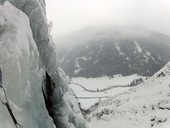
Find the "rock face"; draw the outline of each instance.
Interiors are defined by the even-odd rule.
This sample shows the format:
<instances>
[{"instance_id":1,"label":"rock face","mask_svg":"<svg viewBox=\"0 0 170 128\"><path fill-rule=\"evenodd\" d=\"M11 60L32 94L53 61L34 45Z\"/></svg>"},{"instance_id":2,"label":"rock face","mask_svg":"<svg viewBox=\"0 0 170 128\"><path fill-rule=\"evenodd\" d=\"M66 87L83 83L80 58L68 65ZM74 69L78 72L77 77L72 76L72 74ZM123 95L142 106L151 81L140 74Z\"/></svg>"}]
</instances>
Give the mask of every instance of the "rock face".
<instances>
[{"instance_id":1,"label":"rock face","mask_svg":"<svg viewBox=\"0 0 170 128\"><path fill-rule=\"evenodd\" d=\"M45 4L44 0L22 0L24 1L16 0L9 0L9 2L3 2L6 0L0 0L0 67L2 71L2 75L3 87L5 88L5 94L2 88L0 88L0 97L1 101L0 106L0 127L5 128L23 127L24 128L55 128L53 127L62 128L86 128L86 124L82 116L77 103L75 99L67 85L67 81L64 73L60 67L57 60L56 56L56 52L52 41L48 32L47 22L45 14ZM9 111L4 103L6 102L5 95L6 94L9 103L10 108L19 126L16 126L15 122L9 113Z\"/></svg>"},{"instance_id":2,"label":"rock face","mask_svg":"<svg viewBox=\"0 0 170 128\"><path fill-rule=\"evenodd\" d=\"M67 53L65 58L62 64L64 71L70 76L94 77L97 77L105 75L110 76L117 74L127 75L136 74L146 76L150 76L162 68L170 59L170 37L157 33L139 29L128 28L125 32L126 27L122 30L116 31L113 27L112 30L106 29L102 29L96 30L92 27L90 32L90 28L88 31L84 29L79 32L78 36L74 36L71 40L66 42L68 44L74 42L78 44L73 47L71 51ZM63 43L66 43L64 40ZM87 31L87 35L85 32ZM69 50L64 50L67 51Z\"/></svg>"}]
</instances>

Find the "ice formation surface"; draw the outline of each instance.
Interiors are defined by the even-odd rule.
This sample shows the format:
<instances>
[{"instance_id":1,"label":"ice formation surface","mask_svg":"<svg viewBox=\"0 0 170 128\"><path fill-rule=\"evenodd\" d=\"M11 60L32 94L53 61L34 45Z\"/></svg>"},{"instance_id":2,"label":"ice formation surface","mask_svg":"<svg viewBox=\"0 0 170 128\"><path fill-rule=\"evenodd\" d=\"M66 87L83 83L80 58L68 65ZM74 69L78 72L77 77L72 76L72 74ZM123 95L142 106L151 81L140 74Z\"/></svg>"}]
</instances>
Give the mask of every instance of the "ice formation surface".
<instances>
[{"instance_id":1,"label":"ice formation surface","mask_svg":"<svg viewBox=\"0 0 170 128\"><path fill-rule=\"evenodd\" d=\"M0 67L2 71L2 76L3 86L5 90L9 103L10 108L19 126L16 126L14 121L5 105L4 106L5 99L4 94L4 90L0 87L0 98L2 102L0 104L0 127L5 128L23 127L26 128L55 128L53 127L62 128L86 128L86 124L84 120L78 107L77 101L75 99L67 85L67 81L64 73L60 67L57 60L55 49L54 45L48 32L47 20L46 19L45 4L44 0L7 0L10 2L3 2L6 0L0 0Z\"/></svg>"},{"instance_id":2,"label":"ice formation surface","mask_svg":"<svg viewBox=\"0 0 170 128\"><path fill-rule=\"evenodd\" d=\"M0 8L0 67L2 71L2 75L3 85L6 91L9 101L10 105L15 116L17 120L24 128L28 128L32 127L36 128L40 127L42 128L53 127L54 125L51 118L50 118L46 109L44 105L44 101L43 96L41 92L41 81L42 77L39 70L39 54L35 43L32 34L29 23L29 19L24 13L13 6L9 2L5 2ZM12 119L9 114L5 106L0 102L0 127L5 128L13 128L14 126ZM3 101L4 97L3 90L1 88L1 98Z\"/></svg>"}]
</instances>

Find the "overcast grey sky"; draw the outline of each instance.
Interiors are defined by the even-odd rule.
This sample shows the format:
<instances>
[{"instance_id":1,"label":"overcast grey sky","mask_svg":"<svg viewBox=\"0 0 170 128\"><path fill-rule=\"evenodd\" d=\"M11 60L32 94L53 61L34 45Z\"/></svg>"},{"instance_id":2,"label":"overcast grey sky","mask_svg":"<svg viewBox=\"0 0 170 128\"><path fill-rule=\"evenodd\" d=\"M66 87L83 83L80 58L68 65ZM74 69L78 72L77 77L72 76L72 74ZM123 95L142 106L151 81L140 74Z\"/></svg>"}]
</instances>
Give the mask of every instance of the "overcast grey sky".
<instances>
[{"instance_id":1,"label":"overcast grey sky","mask_svg":"<svg viewBox=\"0 0 170 128\"><path fill-rule=\"evenodd\" d=\"M52 31L52 35L55 35L53 36L69 33L73 31L84 27L90 25L101 25L105 24L110 25L133 25L137 26L151 29L163 33L170 35L170 0L46 0L47 8L47 17L50 22L52 20L54 25Z\"/></svg>"}]
</instances>

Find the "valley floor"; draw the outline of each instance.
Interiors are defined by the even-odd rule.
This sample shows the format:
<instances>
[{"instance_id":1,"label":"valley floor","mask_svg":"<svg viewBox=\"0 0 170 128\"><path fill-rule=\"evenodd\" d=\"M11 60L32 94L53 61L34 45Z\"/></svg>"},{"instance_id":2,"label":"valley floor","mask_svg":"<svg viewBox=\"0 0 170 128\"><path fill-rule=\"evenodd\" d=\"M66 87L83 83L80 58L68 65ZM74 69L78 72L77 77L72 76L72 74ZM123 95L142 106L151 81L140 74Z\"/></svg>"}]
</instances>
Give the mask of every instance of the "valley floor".
<instances>
[{"instance_id":1,"label":"valley floor","mask_svg":"<svg viewBox=\"0 0 170 128\"><path fill-rule=\"evenodd\" d=\"M81 103L82 108L88 109L91 106L100 101L110 98L115 95L126 90L130 88L126 86L131 83L133 80L141 78L146 81L146 77L141 76L134 74L135 75L126 76L116 75L111 78L112 77L103 76L105 77L91 78L86 78L80 77L72 78L71 83L70 85L69 85L77 97L81 97L79 98L78 98L78 102ZM87 98L87 99L85 98L86 96ZM114 87L116 88L111 88ZM83 98L85 99L82 99Z\"/></svg>"}]
</instances>

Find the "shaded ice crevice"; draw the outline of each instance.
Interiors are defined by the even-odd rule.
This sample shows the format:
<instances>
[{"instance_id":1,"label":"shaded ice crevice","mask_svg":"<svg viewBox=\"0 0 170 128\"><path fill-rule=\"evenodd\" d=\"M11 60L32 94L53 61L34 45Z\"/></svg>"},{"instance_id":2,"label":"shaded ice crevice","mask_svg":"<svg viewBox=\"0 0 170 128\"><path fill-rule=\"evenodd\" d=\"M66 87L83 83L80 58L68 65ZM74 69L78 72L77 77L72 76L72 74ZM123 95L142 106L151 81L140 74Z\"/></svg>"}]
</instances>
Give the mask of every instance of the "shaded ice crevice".
<instances>
[{"instance_id":1,"label":"shaded ice crevice","mask_svg":"<svg viewBox=\"0 0 170 128\"><path fill-rule=\"evenodd\" d=\"M2 73L0 68L0 89L2 89L4 95L5 101L4 101L0 98L1 103L5 106L8 111L9 115L10 115L13 122L16 127L17 128L23 128L21 124L19 124L15 116L14 115L14 114L10 106L6 91L5 92L5 88L3 86L2 77Z\"/></svg>"},{"instance_id":2,"label":"shaded ice crevice","mask_svg":"<svg viewBox=\"0 0 170 128\"><path fill-rule=\"evenodd\" d=\"M23 128L23 127L17 120L10 106L10 104L5 90L3 86L1 88L3 91L5 98L6 101L5 102L1 100L3 99L0 98L1 103L5 106L13 122L16 127L17 128Z\"/></svg>"}]
</instances>

